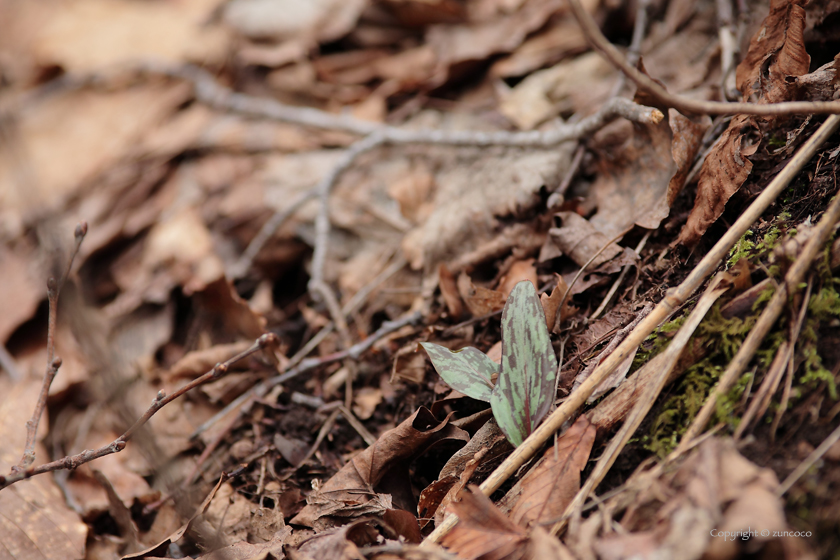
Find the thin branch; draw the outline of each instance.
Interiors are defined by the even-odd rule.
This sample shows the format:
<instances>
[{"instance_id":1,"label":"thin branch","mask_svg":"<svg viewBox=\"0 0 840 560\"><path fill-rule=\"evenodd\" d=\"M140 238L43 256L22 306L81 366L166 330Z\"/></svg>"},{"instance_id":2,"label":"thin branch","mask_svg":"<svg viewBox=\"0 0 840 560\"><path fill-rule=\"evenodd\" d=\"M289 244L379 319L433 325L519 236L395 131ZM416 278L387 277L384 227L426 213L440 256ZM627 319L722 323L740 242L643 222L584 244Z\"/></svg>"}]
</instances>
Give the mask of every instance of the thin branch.
<instances>
[{"instance_id":1,"label":"thin branch","mask_svg":"<svg viewBox=\"0 0 840 560\"><path fill-rule=\"evenodd\" d=\"M840 438L840 426L838 426L815 450L811 452L807 458L790 474L776 490L776 495L779 497L783 496L796 482L800 478L830 449Z\"/></svg>"},{"instance_id":2,"label":"thin branch","mask_svg":"<svg viewBox=\"0 0 840 560\"><path fill-rule=\"evenodd\" d=\"M50 277L47 282L48 294L47 366L40 393L31 418L26 424L27 435L23 454L18 464L11 468L11 473L21 473L35 461L35 449L38 428L45 409L51 385L62 363L61 358L55 356L55 337L57 317L57 308L60 292L72 268L73 263L88 229L87 223L83 221L76 226L74 234L75 244L66 268L60 279Z\"/></svg>"},{"instance_id":3,"label":"thin branch","mask_svg":"<svg viewBox=\"0 0 840 560\"><path fill-rule=\"evenodd\" d=\"M422 317L421 312L414 312L394 321L385 321L380 328L364 340L342 351L317 358L300 359L298 367L289 367L280 375L264 380L241 395L222 410L196 429L190 437L194 439L231 411L253 397L258 398L266 394L272 387L285 382L301 374L321 366L343 360L347 358L357 359L374 344L379 340L405 326L418 323ZM321 333L327 331L325 326L313 340L317 339ZM304 354L301 350L298 355Z\"/></svg>"},{"instance_id":4,"label":"thin branch","mask_svg":"<svg viewBox=\"0 0 840 560\"><path fill-rule=\"evenodd\" d=\"M196 387L223 376L233 364L254 354L259 351L277 344L277 337L272 333L268 333L261 336L251 347L227 360L214 366L211 370L183 386L173 393L167 396L165 392L161 390L143 415L124 433L112 442L94 450L85 450L77 454L35 467L30 467L0 477L0 490L20 481L43 473L66 469L73 469L101 457L122 451L133 436L144 425L163 407Z\"/></svg>"},{"instance_id":5,"label":"thin branch","mask_svg":"<svg viewBox=\"0 0 840 560\"><path fill-rule=\"evenodd\" d=\"M696 267L678 287L668 290L665 297L611 355L604 360L588 379L559 406L480 486L482 493L489 496L539 450L587 400L597 386L619 366L653 331L659 324L694 293L717 267L732 247L783 191L810 158L814 155L821 144L827 140L840 124L840 117L832 115L800 149L788 163L709 251ZM436 543L455 526L458 520L456 515L448 515L440 525L425 539L424 543Z\"/></svg>"},{"instance_id":6,"label":"thin branch","mask_svg":"<svg viewBox=\"0 0 840 560\"><path fill-rule=\"evenodd\" d=\"M627 99L615 98L604 104L598 112L574 124L565 124L550 130L517 132L501 131L492 132L454 131L427 129L411 130L359 120L343 115L336 115L315 109L285 105L274 100L237 93L217 83L208 72L193 66L174 67L146 63L140 70L185 80L193 83L196 100L216 109L321 129L349 132L364 137L349 148L340 161L313 189L321 201L321 206L316 222L316 240L310 289L316 297L323 297L325 290L321 283L330 227L327 200L334 185L345 171L352 166L360 155L384 144L427 144L465 146L498 146L551 148L561 143L581 138L590 134L616 118L622 117L635 122L658 124L665 116L657 109L638 105ZM245 253L233 270L234 276L243 275L259 251L293 210L287 209L282 215L271 218L249 245Z\"/></svg>"},{"instance_id":7,"label":"thin branch","mask_svg":"<svg viewBox=\"0 0 840 560\"><path fill-rule=\"evenodd\" d=\"M611 63L625 74L641 88L647 91L665 105L686 114L730 115L741 114L772 116L803 114L840 114L840 101L822 102L785 102L768 104L736 103L697 100L670 93L662 86L630 64L615 46L611 44L601 32L596 23L581 5L579 0L568 0L574 15L591 45Z\"/></svg>"}]
</instances>

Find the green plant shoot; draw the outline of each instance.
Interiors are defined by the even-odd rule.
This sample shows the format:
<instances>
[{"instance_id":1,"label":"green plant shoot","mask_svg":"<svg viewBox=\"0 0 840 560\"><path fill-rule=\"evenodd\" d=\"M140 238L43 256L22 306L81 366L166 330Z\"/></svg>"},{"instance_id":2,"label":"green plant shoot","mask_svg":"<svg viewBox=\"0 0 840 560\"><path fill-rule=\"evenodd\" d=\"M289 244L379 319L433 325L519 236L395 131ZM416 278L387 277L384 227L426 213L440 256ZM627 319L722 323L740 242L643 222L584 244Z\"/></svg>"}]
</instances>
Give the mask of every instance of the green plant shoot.
<instances>
[{"instance_id":1,"label":"green plant shoot","mask_svg":"<svg viewBox=\"0 0 840 560\"><path fill-rule=\"evenodd\" d=\"M501 327L502 355L498 382L491 395L490 401L494 417L505 435L514 446L520 445L548 412L554 400L556 388L557 361L550 339L543 308L534 286L530 281L521 281L513 288L503 310Z\"/></svg>"},{"instance_id":2,"label":"green plant shoot","mask_svg":"<svg viewBox=\"0 0 840 560\"><path fill-rule=\"evenodd\" d=\"M490 402L493 414L500 428L513 445L518 446L527 438L549 410L554 399L556 388L557 362L551 343L542 305L531 281L522 281L514 287L504 307L501 326L502 350L501 365L497 365L479 350L469 347L454 352L433 343L421 343L429 355L435 368L449 386L475 399ZM499 378L494 387L491 378L497 373Z\"/></svg>"}]
</instances>

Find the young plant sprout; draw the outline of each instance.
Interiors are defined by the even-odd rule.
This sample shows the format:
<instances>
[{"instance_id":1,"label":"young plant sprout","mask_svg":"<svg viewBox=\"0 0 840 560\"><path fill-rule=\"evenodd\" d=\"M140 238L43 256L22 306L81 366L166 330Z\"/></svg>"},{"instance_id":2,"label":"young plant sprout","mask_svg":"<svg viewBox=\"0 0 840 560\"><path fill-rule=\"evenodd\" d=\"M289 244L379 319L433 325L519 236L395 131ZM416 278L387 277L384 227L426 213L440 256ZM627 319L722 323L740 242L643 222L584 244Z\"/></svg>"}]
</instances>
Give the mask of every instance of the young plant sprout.
<instances>
[{"instance_id":1,"label":"young plant sprout","mask_svg":"<svg viewBox=\"0 0 840 560\"><path fill-rule=\"evenodd\" d=\"M521 281L513 288L503 310L501 327L502 353L501 364L497 364L476 348L468 347L453 352L446 348L432 343L421 343L429 355L436 370L450 387L475 399L489 402L498 425L511 443L516 447L525 440L548 412L554 399L556 390L557 361L550 339L543 308L534 286L530 281ZM495 385L490 380L498 373L498 379Z\"/></svg>"}]
</instances>

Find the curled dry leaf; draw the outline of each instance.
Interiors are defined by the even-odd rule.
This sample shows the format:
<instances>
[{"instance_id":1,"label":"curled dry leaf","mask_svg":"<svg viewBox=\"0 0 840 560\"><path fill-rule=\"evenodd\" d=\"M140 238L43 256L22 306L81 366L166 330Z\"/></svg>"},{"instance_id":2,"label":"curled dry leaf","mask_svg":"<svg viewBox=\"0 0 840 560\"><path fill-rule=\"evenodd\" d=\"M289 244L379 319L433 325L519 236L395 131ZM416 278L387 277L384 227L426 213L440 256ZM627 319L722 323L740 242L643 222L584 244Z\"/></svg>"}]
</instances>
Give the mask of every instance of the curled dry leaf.
<instances>
[{"instance_id":1,"label":"curled dry leaf","mask_svg":"<svg viewBox=\"0 0 840 560\"><path fill-rule=\"evenodd\" d=\"M388 509L393 509L391 502L404 509L414 510L416 506L408 478L408 465L443 440L467 442L470 436L464 431L451 425L448 419L438 422L427 408L420 409L394 429L384 433L375 444L356 456L322 486L319 491L307 498L307 504L292 521L292 523L323 529L332 525L341 524L340 518L349 518L369 514L381 515Z\"/></svg>"},{"instance_id":2,"label":"curled dry leaf","mask_svg":"<svg viewBox=\"0 0 840 560\"><path fill-rule=\"evenodd\" d=\"M464 305L461 299L456 281L454 275L444 263L441 263L438 270L440 289L450 315L454 321L459 320L464 311Z\"/></svg>"},{"instance_id":3,"label":"curled dry leaf","mask_svg":"<svg viewBox=\"0 0 840 560\"><path fill-rule=\"evenodd\" d=\"M770 12L750 42L747 54L737 68L736 83L744 101L760 103L774 103L796 99L799 93L795 78L809 72L810 58L804 46L805 11L800 0L774 0L771 4ZM676 243L692 246L722 214L727 201L739 190L751 172L752 164L748 158L756 152L763 132L775 124L777 119L742 116L734 116L727 129L706 158L699 174L697 195L694 206Z\"/></svg>"},{"instance_id":4,"label":"curled dry leaf","mask_svg":"<svg viewBox=\"0 0 840 560\"><path fill-rule=\"evenodd\" d=\"M501 292L475 285L466 273L461 273L457 282L457 287L462 298L470 312L476 317L486 315L500 310L504 307L506 299Z\"/></svg>"}]
</instances>

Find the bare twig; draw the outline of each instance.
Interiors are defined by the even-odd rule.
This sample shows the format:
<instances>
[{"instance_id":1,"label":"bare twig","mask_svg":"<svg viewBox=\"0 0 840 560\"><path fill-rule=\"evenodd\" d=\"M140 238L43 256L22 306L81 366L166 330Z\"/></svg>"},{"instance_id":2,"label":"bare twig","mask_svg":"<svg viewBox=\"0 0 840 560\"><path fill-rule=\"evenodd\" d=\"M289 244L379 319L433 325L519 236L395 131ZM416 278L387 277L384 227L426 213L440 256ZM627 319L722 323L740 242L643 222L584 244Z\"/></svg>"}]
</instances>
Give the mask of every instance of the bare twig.
<instances>
[{"instance_id":1,"label":"bare twig","mask_svg":"<svg viewBox=\"0 0 840 560\"><path fill-rule=\"evenodd\" d=\"M266 394L272 387L285 382L301 374L321 366L343 360L347 358L357 359L380 339L405 326L418 323L422 316L421 312L414 312L394 321L384 322L380 328L364 340L342 351L317 358L300 359L299 366L287 368L282 374L263 381L241 395L222 410L196 429L190 438L195 438L235 408L252 398L258 398Z\"/></svg>"},{"instance_id":2,"label":"bare twig","mask_svg":"<svg viewBox=\"0 0 840 560\"><path fill-rule=\"evenodd\" d=\"M781 193L823 142L828 139L840 123L840 117L832 115L800 149L787 165L770 183L703 258L698 265L678 287L669 290L665 297L611 355L604 360L590 377L555 410L480 486L481 492L488 496L497 489L542 447L585 402L597 386L625 360L663 320L682 304L706 279L728 253L730 249ZM437 542L454 527L458 520L457 516L449 515L423 542Z\"/></svg>"},{"instance_id":3,"label":"bare twig","mask_svg":"<svg viewBox=\"0 0 840 560\"><path fill-rule=\"evenodd\" d=\"M43 473L66 469L73 469L101 457L122 451L128 442L137 432L157 412L169 403L198 386L213 380L227 373L231 365L256 353L261 350L277 344L277 337L272 333L268 333L261 336L251 347L222 363L218 364L208 372L186 384L173 393L167 396L164 391L159 391L153 402L141 417L125 432L112 442L94 450L85 450L77 454L35 467L30 467L0 477L0 490L17 482Z\"/></svg>"},{"instance_id":4,"label":"bare twig","mask_svg":"<svg viewBox=\"0 0 840 560\"><path fill-rule=\"evenodd\" d=\"M596 23L581 5L579 0L568 0L574 15L591 45L616 67L624 73L641 88L647 91L662 103L683 113L692 114L725 115L746 114L772 116L802 114L840 114L840 101L822 102L786 102L766 104L720 102L697 100L669 93L665 88L630 64L620 52L602 34Z\"/></svg>"},{"instance_id":5,"label":"bare twig","mask_svg":"<svg viewBox=\"0 0 840 560\"><path fill-rule=\"evenodd\" d=\"M86 222L82 221L74 228L75 244L65 271L58 280L52 277L48 279L48 321L47 344L47 367L39 396L31 418L26 424L27 437L22 457L18 464L11 468L11 473L21 473L34 462L38 427L45 408L51 385L62 363L61 358L55 356L55 337L57 317L57 308L60 292L72 268L72 265L87 232L88 226Z\"/></svg>"},{"instance_id":6,"label":"bare twig","mask_svg":"<svg viewBox=\"0 0 840 560\"><path fill-rule=\"evenodd\" d=\"M605 309L613 297L624 280L630 268L637 265L631 263L624 266L619 276L615 281L597 309L588 317L587 321L590 322L596 319ZM646 244L653 230L648 230L634 249L637 255L640 255Z\"/></svg>"},{"instance_id":7,"label":"bare twig","mask_svg":"<svg viewBox=\"0 0 840 560\"><path fill-rule=\"evenodd\" d=\"M784 481L776 490L776 495L780 497L784 495L796 482L800 478L840 439L840 425L814 450L808 456Z\"/></svg>"}]
</instances>

